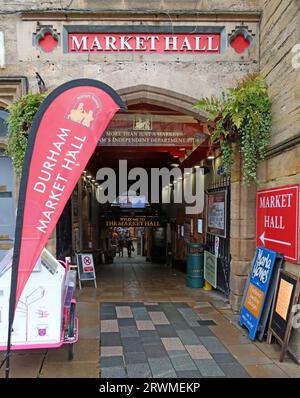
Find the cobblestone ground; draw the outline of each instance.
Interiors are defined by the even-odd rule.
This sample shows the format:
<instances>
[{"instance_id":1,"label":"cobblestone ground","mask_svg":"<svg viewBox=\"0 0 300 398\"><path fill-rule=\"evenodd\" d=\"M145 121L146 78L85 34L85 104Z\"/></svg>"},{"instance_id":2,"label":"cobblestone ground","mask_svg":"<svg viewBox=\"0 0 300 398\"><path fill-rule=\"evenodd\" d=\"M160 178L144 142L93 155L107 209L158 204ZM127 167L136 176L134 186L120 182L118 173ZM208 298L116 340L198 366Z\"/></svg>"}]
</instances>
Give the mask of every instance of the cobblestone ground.
<instances>
[{"instance_id":1,"label":"cobblestone ground","mask_svg":"<svg viewBox=\"0 0 300 398\"><path fill-rule=\"evenodd\" d=\"M125 258L115 260L114 264L100 265L96 268L98 289L94 289L92 282L86 282L81 290L77 290L79 326L79 340L75 348L75 358L71 363L67 359L67 350L63 347L59 349L27 351L21 351L13 353L11 377L34 378L38 377L49 378L79 377L88 378L123 376L132 377L144 376L153 377L178 377L182 376L195 377L300 377L300 366L296 364L287 356L283 363L279 362L280 347L276 344L253 343L248 339L247 331L238 327L238 315L232 313L225 297L215 291L206 292L201 289L193 289L185 287L185 274L164 265L152 264L139 257ZM4 377L4 370L0 369L0 377Z\"/></svg>"}]
</instances>

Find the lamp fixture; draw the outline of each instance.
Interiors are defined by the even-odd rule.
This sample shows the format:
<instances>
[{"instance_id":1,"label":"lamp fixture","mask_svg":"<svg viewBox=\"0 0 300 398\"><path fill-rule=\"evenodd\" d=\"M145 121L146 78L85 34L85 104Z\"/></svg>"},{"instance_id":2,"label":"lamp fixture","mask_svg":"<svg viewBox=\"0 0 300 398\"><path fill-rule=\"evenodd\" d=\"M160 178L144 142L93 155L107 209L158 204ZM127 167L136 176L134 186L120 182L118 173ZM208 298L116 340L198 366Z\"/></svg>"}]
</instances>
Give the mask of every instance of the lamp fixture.
<instances>
[{"instance_id":1,"label":"lamp fixture","mask_svg":"<svg viewBox=\"0 0 300 398\"><path fill-rule=\"evenodd\" d=\"M215 157L212 150L212 146L211 143L207 154L207 159L209 160L213 160Z\"/></svg>"}]
</instances>

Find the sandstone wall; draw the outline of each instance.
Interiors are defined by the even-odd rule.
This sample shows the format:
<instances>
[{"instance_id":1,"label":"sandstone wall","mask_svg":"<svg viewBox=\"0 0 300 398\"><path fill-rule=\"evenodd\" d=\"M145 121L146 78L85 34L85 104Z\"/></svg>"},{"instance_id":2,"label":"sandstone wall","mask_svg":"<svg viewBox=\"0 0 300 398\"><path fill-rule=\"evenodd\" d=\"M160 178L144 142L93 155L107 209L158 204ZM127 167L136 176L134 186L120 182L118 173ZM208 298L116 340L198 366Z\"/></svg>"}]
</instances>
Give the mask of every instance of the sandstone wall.
<instances>
[{"instance_id":1,"label":"sandstone wall","mask_svg":"<svg viewBox=\"0 0 300 398\"><path fill-rule=\"evenodd\" d=\"M269 1L265 0L261 27L261 57L260 61L261 71L267 80L272 101L273 124L271 144L268 159L260 164L259 171L259 179L262 184L260 188L266 188L292 184L300 184L300 69L292 68L292 59L294 55L291 51L294 45L300 44L300 2L296 0L275 0ZM299 330L293 330L290 348L300 361L300 335ZM284 268L300 277L300 264L296 265L286 261Z\"/></svg>"},{"instance_id":2,"label":"sandstone wall","mask_svg":"<svg viewBox=\"0 0 300 398\"><path fill-rule=\"evenodd\" d=\"M100 11L107 10L145 10L149 11L158 10L165 10L169 11L176 10L182 11L183 10L208 10L208 11L225 9L224 10L236 11L255 10L260 9L261 0L213 0L153 0L150 2L143 0L116 0L112 1L106 0L63 0L59 1L51 0L17 0L13 1L7 0L3 0L1 3L1 10L6 11L29 10L48 9L50 10L55 9L82 10Z\"/></svg>"},{"instance_id":3,"label":"sandstone wall","mask_svg":"<svg viewBox=\"0 0 300 398\"><path fill-rule=\"evenodd\" d=\"M274 1L266 1L262 20L261 31L261 71L267 80L272 101L273 127L271 144L268 159L260 164L258 176L263 188L300 183L300 68L296 69L292 67L292 47L300 42L300 3L296 0ZM286 268L295 273L300 275L300 265L294 265L287 263Z\"/></svg>"}]
</instances>

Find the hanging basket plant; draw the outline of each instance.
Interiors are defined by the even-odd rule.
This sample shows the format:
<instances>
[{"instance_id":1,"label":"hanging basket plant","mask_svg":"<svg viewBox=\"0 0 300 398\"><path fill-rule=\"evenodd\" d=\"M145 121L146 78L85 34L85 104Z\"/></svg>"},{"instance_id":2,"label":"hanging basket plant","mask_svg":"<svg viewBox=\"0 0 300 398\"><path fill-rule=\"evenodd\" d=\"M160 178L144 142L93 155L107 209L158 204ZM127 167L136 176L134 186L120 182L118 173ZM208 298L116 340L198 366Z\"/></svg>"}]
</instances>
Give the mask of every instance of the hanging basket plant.
<instances>
[{"instance_id":1,"label":"hanging basket plant","mask_svg":"<svg viewBox=\"0 0 300 398\"><path fill-rule=\"evenodd\" d=\"M7 122L9 131L6 152L12 159L16 174L21 177L26 148L27 146L29 131L31 127L33 119L36 114L39 107L45 98L46 94L37 93L37 94L30 93L19 98L12 103L8 109L9 115Z\"/></svg>"},{"instance_id":2,"label":"hanging basket plant","mask_svg":"<svg viewBox=\"0 0 300 398\"><path fill-rule=\"evenodd\" d=\"M230 88L220 96L214 96L210 98L205 97L201 99L195 104L195 108L200 109L206 112L211 123L210 130L212 143L219 143L221 151L225 173L229 176L233 161L233 143L239 143L242 160L242 167L243 179L246 183L253 182L258 183L257 178L257 166L259 161L264 159L267 148L269 144L272 124L271 111L271 103L268 95L266 81L258 74L253 74L238 82L236 88Z\"/></svg>"}]
</instances>

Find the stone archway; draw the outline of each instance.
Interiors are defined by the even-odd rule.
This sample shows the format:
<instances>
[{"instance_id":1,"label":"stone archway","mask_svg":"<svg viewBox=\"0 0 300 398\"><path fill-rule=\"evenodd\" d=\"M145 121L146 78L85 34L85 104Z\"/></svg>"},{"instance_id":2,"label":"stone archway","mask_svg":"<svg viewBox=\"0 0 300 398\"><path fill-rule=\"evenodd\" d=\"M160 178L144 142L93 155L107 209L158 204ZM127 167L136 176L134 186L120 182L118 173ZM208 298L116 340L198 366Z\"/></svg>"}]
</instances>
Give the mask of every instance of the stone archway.
<instances>
[{"instance_id":1,"label":"stone archway","mask_svg":"<svg viewBox=\"0 0 300 398\"><path fill-rule=\"evenodd\" d=\"M117 90L118 93L125 102L129 105L138 104L136 103L144 102L149 104L156 105L164 106L168 108L193 117L198 120L203 122L207 122L207 118L205 113L193 108L193 105L197 102L197 98L187 96L183 94L170 90L148 85L142 84Z\"/></svg>"},{"instance_id":2,"label":"stone archway","mask_svg":"<svg viewBox=\"0 0 300 398\"><path fill-rule=\"evenodd\" d=\"M253 217L255 208L255 187L243 184L241 170L241 161L237 147L236 154L231 176L231 199L230 242L231 262L230 271L230 303L234 311L239 311L243 295L245 284L248 276L252 258L255 248L255 217ZM181 113L189 115L206 124L208 123L206 114L192 107L197 102L197 98L192 97L170 90L144 84L123 88L117 91L127 105L132 105L144 102L150 104L164 106Z\"/></svg>"}]
</instances>

